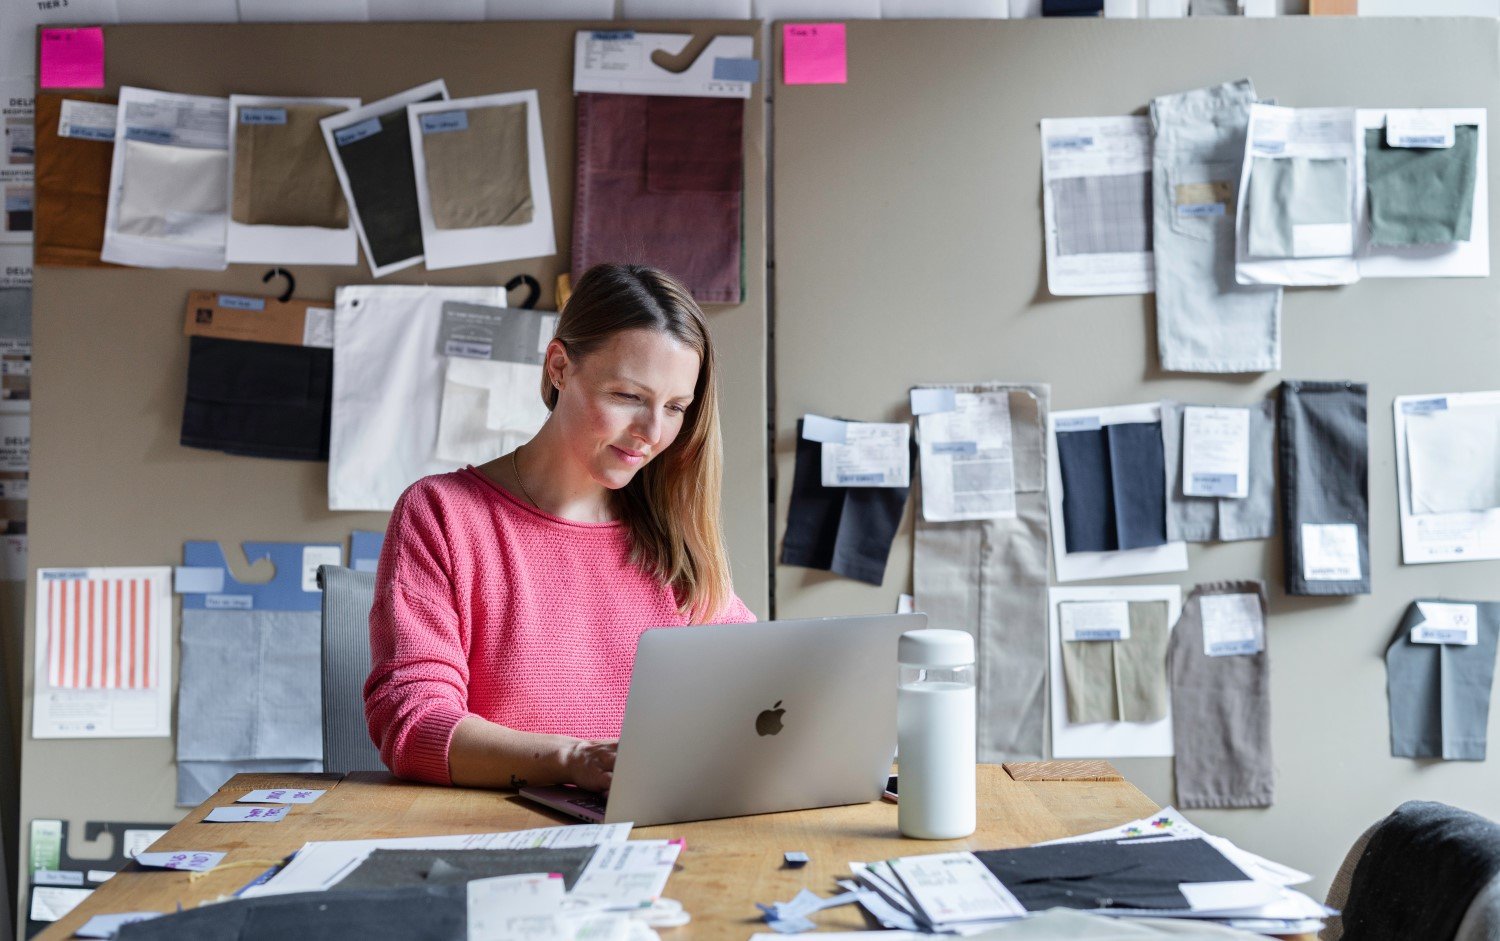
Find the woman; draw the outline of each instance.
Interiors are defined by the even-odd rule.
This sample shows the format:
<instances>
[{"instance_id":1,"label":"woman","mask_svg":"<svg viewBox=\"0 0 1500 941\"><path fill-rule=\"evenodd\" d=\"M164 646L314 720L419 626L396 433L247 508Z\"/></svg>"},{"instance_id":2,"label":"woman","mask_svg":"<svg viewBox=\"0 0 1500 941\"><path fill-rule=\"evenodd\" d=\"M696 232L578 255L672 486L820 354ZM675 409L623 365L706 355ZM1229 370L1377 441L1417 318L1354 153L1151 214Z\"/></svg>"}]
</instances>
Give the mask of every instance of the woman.
<instances>
[{"instance_id":1,"label":"woman","mask_svg":"<svg viewBox=\"0 0 1500 941\"><path fill-rule=\"evenodd\" d=\"M531 442L486 464L419 480L400 497L391 517L378 570L371 620L372 671L365 687L367 721L386 764L401 777L471 786L571 783L598 791L609 787L638 636L646 628L755 620L732 590L720 525L721 449L712 348L704 316L684 287L662 272L638 266L599 265L580 278L545 353L541 394L551 414Z\"/></svg>"}]
</instances>

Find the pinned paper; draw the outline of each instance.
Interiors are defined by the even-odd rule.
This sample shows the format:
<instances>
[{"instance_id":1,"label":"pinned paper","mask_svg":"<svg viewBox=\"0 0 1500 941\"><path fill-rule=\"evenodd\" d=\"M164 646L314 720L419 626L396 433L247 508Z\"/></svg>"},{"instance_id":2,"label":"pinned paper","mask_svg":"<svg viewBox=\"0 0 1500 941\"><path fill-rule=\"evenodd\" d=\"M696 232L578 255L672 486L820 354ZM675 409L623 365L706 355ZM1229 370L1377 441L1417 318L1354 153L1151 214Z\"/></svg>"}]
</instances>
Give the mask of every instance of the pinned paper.
<instances>
[{"instance_id":1,"label":"pinned paper","mask_svg":"<svg viewBox=\"0 0 1500 941\"><path fill-rule=\"evenodd\" d=\"M1099 602L1065 602L1058 607L1062 639L1069 642L1090 641L1114 641L1129 640L1130 634L1129 602L1125 601L1103 601Z\"/></svg>"},{"instance_id":2,"label":"pinned paper","mask_svg":"<svg viewBox=\"0 0 1500 941\"><path fill-rule=\"evenodd\" d=\"M838 420L811 414L806 414L803 419L803 428L802 437L807 440L823 443L843 444L846 440L848 423Z\"/></svg>"},{"instance_id":3,"label":"pinned paper","mask_svg":"<svg viewBox=\"0 0 1500 941\"><path fill-rule=\"evenodd\" d=\"M149 852L136 854L135 861L143 867L198 872L204 872L212 869L220 863L227 854L219 851L181 850L177 851Z\"/></svg>"},{"instance_id":4,"label":"pinned paper","mask_svg":"<svg viewBox=\"0 0 1500 941\"><path fill-rule=\"evenodd\" d=\"M1389 112L1386 122L1386 146L1397 148L1449 149L1455 145L1455 124L1449 112L1411 109Z\"/></svg>"},{"instance_id":5,"label":"pinned paper","mask_svg":"<svg viewBox=\"0 0 1500 941\"><path fill-rule=\"evenodd\" d=\"M954 411L956 407L956 391L950 388L913 388L910 393L911 412L915 416Z\"/></svg>"},{"instance_id":6,"label":"pinned paper","mask_svg":"<svg viewBox=\"0 0 1500 941\"><path fill-rule=\"evenodd\" d=\"M785 24L783 28L783 51L784 83L788 85L811 84L847 84L847 52L845 23L825 23L821 24Z\"/></svg>"},{"instance_id":7,"label":"pinned paper","mask_svg":"<svg viewBox=\"0 0 1500 941\"><path fill-rule=\"evenodd\" d=\"M1418 601L1416 605L1424 620L1411 628L1410 638L1413 643L1446 644L1472 646L1478 644L1478 614L1477 605Z\"/></svg>"},{"instance_id":8,"label":"pinned paper","mask_svg":"<svg viewBox=\"0 0 1500 941\"><path fill-rule=\"evenodd\" d=\"M278 822L286 816L291 808L285 806L269 807L230 807L215 808L203 818L203 822Z\"/></svg>"},{"instance_id":9,"label":"pinned paper","mask_svg":"<svg viewBox=\"0 0 1500 941\"><path fill-rule=\"evenodd\" d=\"M81 27L77 28L51 28L42 30L40 46L40 86L44 88L103 88L105 84L104 75L104 35L101 27Z\"/></svg>"},{"instance_id":10,"label":"pinned paper","mask_svg":"<svg viewBox=\"0 0 1500 941\"><path fill-rule=\"evenodd\" d=\"M1202 624L1205 655L1212 657L1255 654L1264 650L1264 624L1259 595L1250 593L1231 594L1207 594L1200 596L1200 613Z\"/></svg>"},{"instance_id":11,"label":"pinned paper","mask_svg":"<svg viewBox=\"0 0 1500 941\"><path fill-rule=\"evenodd\" d=\"M326 790L263 789L251 791L237 799L237 803L303 804L309 804L314 802L326 792Z\"/></svg>"}]
</instances>

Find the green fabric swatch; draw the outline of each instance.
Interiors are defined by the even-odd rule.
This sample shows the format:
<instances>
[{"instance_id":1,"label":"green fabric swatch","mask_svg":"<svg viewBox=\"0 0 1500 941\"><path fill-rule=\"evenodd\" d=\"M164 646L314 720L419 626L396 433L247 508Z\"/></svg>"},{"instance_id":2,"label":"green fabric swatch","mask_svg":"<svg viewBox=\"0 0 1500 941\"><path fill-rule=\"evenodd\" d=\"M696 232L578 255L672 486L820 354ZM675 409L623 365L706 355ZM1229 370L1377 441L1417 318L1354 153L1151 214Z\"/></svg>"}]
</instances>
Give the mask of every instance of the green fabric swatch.
<instances>
[{"instance_id":1,"label":"green fabric swatch","mask_svg":"<svg viewBox=\"0 0 1500 941\"><path fill-rule=\"evenodd\" d=\"M1455 146L1446 149L1394 148L1386 145L1384 128L1366 130L1366 171L1370 208L1372 245L1412 245L1463 242L1470 239L1478 134L1477 126L1461 125L1455 128Z\"/></svg>"}]
</instances>

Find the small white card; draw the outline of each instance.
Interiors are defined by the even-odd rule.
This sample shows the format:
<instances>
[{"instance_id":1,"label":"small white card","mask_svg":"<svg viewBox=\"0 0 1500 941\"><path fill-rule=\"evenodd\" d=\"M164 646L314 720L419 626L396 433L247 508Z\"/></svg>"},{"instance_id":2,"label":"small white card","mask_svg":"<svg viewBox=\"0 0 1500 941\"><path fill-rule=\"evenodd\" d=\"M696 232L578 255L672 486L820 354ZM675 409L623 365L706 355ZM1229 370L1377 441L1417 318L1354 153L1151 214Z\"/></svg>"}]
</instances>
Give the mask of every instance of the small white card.
<instances>
[{"instance_id":1,"label":"small white card","mask_svg":"<svg viewBox=\"0 0 1500 941\"><path fill-rule=\"evenodd\" d=\"M880 423L852 422L845 425L844 443L822 443L821 482L824 487L908 487L910 482L910 426L904 423Z\"/></svg>"},{"instance_id":2,"label":"small white card","mask_svg":"<svg viewBox=\"0 0 1500 941\"><path fill-rule=\"evenodd\" d=\"M1186 496L1240 498L1248 497L1249 459L1249 430L1250 412L1249 408L1188 406L1183 409L1183 491Z\"/></svg>"},{"instance_id":3,"label":"small white card","mask_svg":"<svg viewBox=\"0 0 1500 941\"><path fill-rule=\"evenodd\" d=\"M1386 121L1386 143L1388 147L1405 148L1446 149L1455 146L1455 127L1453 121L1447 117L1446 112L1438 112L1418 110L1389 111Z\"/></svg>"},{"instance_id":4,"label":"small white card","mask_svg":"<svg viewBox=\"0 0 1500 941\"><path fill-rule=\"evenodd\" d=\"M1211 657L1255 654L1264 650L1264 623L1259 596L1251 593L1202 595L1199 599L1204 643L1204 654Z\"/></svg>"},{"instance_id":5,"label":"small white card","mask_svg":"<svg viewBox=\"0 0 1500 941\"><path fill-rule=\"evenodd\" d=\"M1358 530L1356 524L1301 524L1301 541L1304 578L1309 581L1353 581L1362 578L1358 539Z\"/></svg>"},{"instance_id":6,"label":"small white card","mask_svg":"<svg viewBox=\"0 0 1500 941\"><path fill-rule=\"evenodd\" d=\"M136 854L135 861L143 867L199 872L209 871L220 863L225 856L225 852L214 851L180 850L178 851L148 852Z\"/></svg>"},{"instance_id":7,"label":"small white card","mask_svg":"<svg viewBox=\"0 0 1500 941\"><path fill-rule=\"evenodd\" d=\"M1060 626L1063 641L1117 641L1130 639L1129 603L1125 601L1101 601L1097 602L1064 602L1059 605Z\"/></svg>"},{"instance_id":8,"label":"small white card","mask_svg":"<svg viewBox=\"0 0 1500 941\"><path fill-rule=\"evenodd\" d=\"M514 939L548 939L562 936L558 922L565 894L564 881L561 875L540 873L501 876L470 881L467 886L467 936L470 941L510 941Z\"/></svg>"},{"instance_id":9,"label":"small white card","mask_svg":"<svg viewBox=\"0 0 1500 941\"><path fill-rule=\"evenodd\" d=\"M286 806L267 807L261 806L250 806L242 807L230 806L215 808L204 818L202 822L277 822L284 818L291 809Z\"/></svg>"},{"instance_id":10,"label":"small white card","mask_svg":"<svg viewBox=\"0 0 1500 941\"><path fill-rule=\"evenodd\" d=\"M1417 602L1417 606L1424 620L1413 627L1410 632L1410 638L1413 643L1468 645L1477 645L1477 604L1426 602Z\"/></svg>"},{"instance_id":11,"label":"small white card","mask_svg":"<svg viewBox=\"0 0 1500 941\"><path fill-rule=\"evenodd\" d=\"M117 106L112 104L66 99L61 103L58 131L58 137L114 142L117 119Z\"/></svg>"},{"instance_id":12,"label":"small white card","mask_svg":"<svg viewBox=\"0 0 1500 941\"><path fill-rule=\"evenodd\" d=\"M112 939L116 937L122 926L161 917L163 913L151 911L96 914L75 931L74 936L79 938L94 939Z\"/></svg>"},{"instance_id":13,"label":"small white card","mask_svg":"<svg viewBox=\"0 0 1500 941\"><path fill-rule=\"evenodd\" d=\"M323 564L342 565L342 546L307 545L303 548L302 561L302 591L307 592L320 592L317 582L317 568Z\"/></svg>"},{"instance_id":14,"label":"small white card","mask_svg":"<svg viewBox=\"0 0 1500 941\"><path fill-rule=\"evenodd\" d=\"M309 804L314 802L326 792L326 790L267 789L250 791L237 799L237 803L288 804Z\"/></svg>"}]
</instances>

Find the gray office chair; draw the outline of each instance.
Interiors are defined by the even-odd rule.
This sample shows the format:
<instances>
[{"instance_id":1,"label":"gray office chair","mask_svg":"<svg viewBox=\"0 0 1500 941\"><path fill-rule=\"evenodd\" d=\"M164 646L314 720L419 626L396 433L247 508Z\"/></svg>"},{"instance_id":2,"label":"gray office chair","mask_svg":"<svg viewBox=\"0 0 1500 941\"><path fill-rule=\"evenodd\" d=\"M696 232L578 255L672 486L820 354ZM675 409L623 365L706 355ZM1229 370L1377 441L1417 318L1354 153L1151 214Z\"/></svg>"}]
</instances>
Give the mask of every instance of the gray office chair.
<instances>
[{"instance_id":1,"label":"gray office chair","mask_svg":"<svg viewBox=\"0 0 1500 941\"><path fill-rule=\"evenodd\" d=\"M370 738L364 713L363 686L370 672L369 615L373 602L375 577L373 573L357 572L341 566L323 565L318 569L318 581L323 590L322 613L322 696L324 761L325 771L341 773L368 770L385 770L385 765Z\"/></svg>"}]
</instances>

